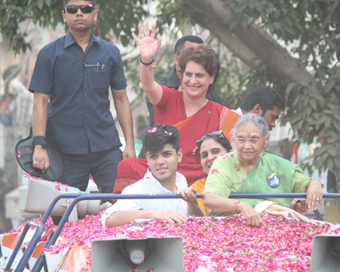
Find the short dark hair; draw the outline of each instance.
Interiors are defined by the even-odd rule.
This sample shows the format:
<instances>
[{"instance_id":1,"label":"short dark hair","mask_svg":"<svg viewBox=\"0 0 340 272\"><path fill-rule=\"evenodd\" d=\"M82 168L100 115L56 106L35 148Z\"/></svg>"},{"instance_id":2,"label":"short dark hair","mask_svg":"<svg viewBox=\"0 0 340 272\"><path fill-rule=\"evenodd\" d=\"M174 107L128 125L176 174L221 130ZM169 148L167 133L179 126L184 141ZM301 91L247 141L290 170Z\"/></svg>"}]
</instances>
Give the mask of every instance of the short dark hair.
<instances>
[{"instance_id":1,"label":"short dark hair","mask_svg":"<svg viewBox=\"0 0 340 272\"><path fill-rule=\"evenodd\" d=\"M185 46L185 42L190 42L199 44L203 44L204 43L202 39L200 37L192 35L186 35L177 40L177 41L174 48L174 54L179 54L179 53Z\"/></svg>"},{"instance_id":2,"label":"short dark hair","mask_svg":"<svg viewBox=\"0 0 340 272\"><path fill-rule=\"evenodd\" d=\"M227 153L229 153L232 149L231 143L230 142L225 136L222 131L222 133L220 135L211 133L209 133L200 137L199 139L201 139L203 137L205 138L201 141L197 143L197 148L195 151L195 153L197 157L198 160L200 156L200 150L202 143L208 139L213 139L223 147L226 149Z\"/></svg>"},{"instance_id":3,"label":"short dark hair","mask_svg":"<svg viewBox=\"0 0 340 272\"><path fill-rule=\"evenodd\" d=\"M180 135L176 127L173 126L169 124L166 125L154 124L148 131L144 136L142 142L145 153L149 152L153 154L158 152L163 149L166 144L170 144L176 151L177 154L179 152L180 146L179 139Z\"/></svg>"},{"instance_id":4,"label":"short dark hair","mask_svg":"<svg viewBox=\"0 0 340 272\"><path fill-rule=\"evenodd\" d=\"M63 0L63 8L65 8L68 4L69 0ZM90 2L94 5L95 8L95 6L96 2L95 4L96 0L84 0Z\"/></svg>"},{"instance_id":5,"label":"short dark hair","mask_svg":"<svg viewBox=\"0 0 340 272\"><path fill-rule=\"evenodd\" d=\"M188 48L181 50L178 57L178 61L181 72L183 74L186 68L187 63L191 61L202 65L211 77L215 73L214 82L208 87L208 92L214 92L215 84L219 76L220 68L220 64L218 56L214 50L209 46L203 45L191 48Z\"/></svg>"},{"instance_id":6,"label":"short dark hair","mask_svg":"<svg viewBox=\"0 0 340 272\"><path fill-rule=\"evenodd\" d=\"M283 110L285 106L281 96L273 89L267 86L262 85L250 91L245 98L242 103L241 102L240 108L245 110L248 111L252 110L256 104L260 105L262 109L262 115L264 115L267 111L268 110L272 110L274 106L276 106L280 109Z\"/></svg>"}]
</instances>

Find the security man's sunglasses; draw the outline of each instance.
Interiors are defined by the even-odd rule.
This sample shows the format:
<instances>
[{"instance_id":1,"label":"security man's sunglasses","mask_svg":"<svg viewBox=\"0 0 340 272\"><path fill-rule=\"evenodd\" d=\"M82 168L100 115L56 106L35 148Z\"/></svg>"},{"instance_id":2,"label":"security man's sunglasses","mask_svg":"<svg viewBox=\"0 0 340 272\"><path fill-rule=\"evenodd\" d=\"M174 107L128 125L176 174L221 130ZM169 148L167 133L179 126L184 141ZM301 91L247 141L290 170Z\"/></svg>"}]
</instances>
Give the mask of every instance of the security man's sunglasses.
<instances>
[{"instance_id":1,"label":"security man's sunglasses","mask_svg":"<svg viewBox=\"0 0 340 272\"><path fill-rule=\"evenodd\" d=\"M94 9L94 7L92 3L88 3L90 4L78 6L74 5L70 5L65 8L64 11L71 14L75 14L77 13L79 8L83 14L87 14L92 12Z\"/></svg>"}]
</instances>

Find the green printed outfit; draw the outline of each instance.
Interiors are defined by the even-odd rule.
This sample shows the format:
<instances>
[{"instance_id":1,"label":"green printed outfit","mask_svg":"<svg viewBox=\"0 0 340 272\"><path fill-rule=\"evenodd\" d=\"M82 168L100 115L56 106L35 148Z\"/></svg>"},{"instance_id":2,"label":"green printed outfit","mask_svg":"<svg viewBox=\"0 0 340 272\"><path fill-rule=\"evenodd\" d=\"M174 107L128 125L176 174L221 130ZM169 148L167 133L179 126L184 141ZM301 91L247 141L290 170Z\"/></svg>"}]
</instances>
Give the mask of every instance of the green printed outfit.
<instances>
[{"instance_id":1,"label":"green printed outfit","mask_svg":"<svg viewBox=\"0 0 340 272\"><path fill-rule=\"evenodd\" d=\"M236 150L216 159L212 166L205 185L204 193L209 192L223 197L228 198L231 193L293 193L303 192L310 179L304 175L301 169L295 164L283 158L264 152L260 156L256 164L248 176L240 162ZM272 201L281 206L288 207L292 200L291 198L275 198L255 199L247 198L238 200L246 202L254 208L258 203L264 200ZM210 210L209 214L219 216L230 215L234 213L216 213Z\"/></svg>"}]
</instances>

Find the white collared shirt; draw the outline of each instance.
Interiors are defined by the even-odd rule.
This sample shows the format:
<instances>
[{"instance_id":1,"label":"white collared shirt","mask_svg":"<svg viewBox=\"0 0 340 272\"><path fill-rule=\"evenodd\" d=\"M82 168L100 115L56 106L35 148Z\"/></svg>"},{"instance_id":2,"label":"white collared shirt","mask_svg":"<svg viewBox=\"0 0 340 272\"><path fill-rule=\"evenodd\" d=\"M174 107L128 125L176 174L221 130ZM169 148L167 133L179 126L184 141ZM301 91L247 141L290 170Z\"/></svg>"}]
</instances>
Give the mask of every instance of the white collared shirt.
<instances>
[{"instance_id":1,"label":"white collared shirt","mask_svg":"<svg viewBox=\"0 0 340 272\"><path fill-rule=\"evenodd\" d=\"M103 228L105 228L105 223L108 217L115 212L119 211L128 210L151 209L174 210L188 216L188 206L187 202L180 198L173 198L169 199L121 199L117 201L114 205L106 210L102 216L101 220ZM128 186L123 190L121 194L151 194L149 195L158 194L171 194L173 193L163 187L159 181L153 176L151 171L149 169L142 180L140 180L133 184ZM187 188L187 181L185 177L181 174L177 172L176 175L176 182L177 190L179 191Z\"/></svg>"},{"instance_id":2,"label":"white collared shirt","mask_svg":"<svg viewBox=\"0 0 340 272\"><path fill-rule=\"evenodd\" d=\"M231 110L233 111L241 116L243 116L242 110L243 109L239 108L235 110Z\"/></svg>"}]
</instances>

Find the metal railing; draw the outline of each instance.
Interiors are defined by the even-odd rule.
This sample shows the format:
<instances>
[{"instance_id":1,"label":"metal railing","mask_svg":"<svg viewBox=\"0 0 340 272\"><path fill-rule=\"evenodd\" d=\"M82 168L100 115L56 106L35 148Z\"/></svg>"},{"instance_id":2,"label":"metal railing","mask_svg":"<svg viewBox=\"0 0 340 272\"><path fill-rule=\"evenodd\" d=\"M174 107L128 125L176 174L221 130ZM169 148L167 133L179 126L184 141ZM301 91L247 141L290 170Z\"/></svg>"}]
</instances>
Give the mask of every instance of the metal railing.
<instances>
[{"instance_id":1,"label":"metal railing","mask_svg":"<svg viewBox=\"0 0 340 272\"><path fill-rule=\"evenodd\" d=\"M63 198L74 198L74 199L67 208L52 236L46 241L44 248L48 248L56 242L69 216L77 203L83 200L106 200L113 199L111 200L126 199L159 199L182 198L181 195L173 194L98 194L71 193L67 194L62 194L58 196L53 200L39 223L32 222L28 222L24 228L6 266L5 271L9 271L14 261L30 226L37 228L34 234L14 271L15 272L23 272L38 243L41 236L44 230L45 224L57 202ZM231 193L229 198L255 198L259 199L274 198L306 198L307 194L305 193ZM43 266L42 253L41 253L30 272L40 272ZM336 193L323 194L323 199L329 199L340 198L340 194ZM314 212L319 220L324 220L318 210ZM203 194L196 194L196 198L203 198Z\"/></svg>"}]
</instances>

